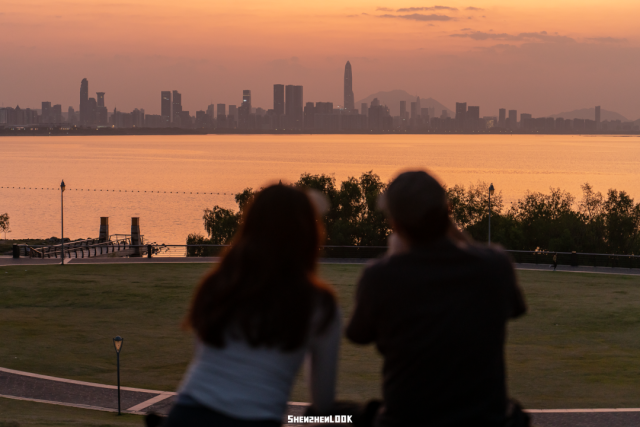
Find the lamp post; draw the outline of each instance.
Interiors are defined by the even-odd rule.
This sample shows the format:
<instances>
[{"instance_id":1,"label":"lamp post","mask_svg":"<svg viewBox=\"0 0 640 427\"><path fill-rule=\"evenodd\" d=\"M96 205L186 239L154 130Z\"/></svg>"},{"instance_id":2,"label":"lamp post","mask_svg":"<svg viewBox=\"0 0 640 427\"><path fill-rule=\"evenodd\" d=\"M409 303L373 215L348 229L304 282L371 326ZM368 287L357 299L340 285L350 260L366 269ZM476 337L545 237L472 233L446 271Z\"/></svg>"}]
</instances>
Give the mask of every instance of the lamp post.
<instances>
[{"instance_id":1,"label":"lamp post","mask_svg":"<svg viewBox=\"0 0 640 427\"><path fill-rule=\"evenodd\" d=\"M63 179L60 185L61 193L61 246L62 260L61 265L64 265L64 257L65 259L64 252L64 217L63 213L64 211L63 198L63 194L65 190L66 187Z\"/></svg>"},{"instance_id":2,"label":"lamp post","mask_svg":"<svg viewBox=\"0 0 640 427\"><path fill-rule=\"evenodd\" d=\"M123 338L117 335L113 340L117 356L117 379L118 401L118 415L121 415L121 407L120 386L120 375L119 360L119 356L123 343Z\"/></svg>"},{"instance_id":3,"label":"lamp post","mask_svg":"<svg viewBox=\"0 0 640 427\"><path fill-rule=\"evenodd\" d=\"M491 195L493 195L495 190L493 185L492 182L489 188L489 204L488 225L488 242L490 245L491 241Z\"/></svg>"}]
</instances>

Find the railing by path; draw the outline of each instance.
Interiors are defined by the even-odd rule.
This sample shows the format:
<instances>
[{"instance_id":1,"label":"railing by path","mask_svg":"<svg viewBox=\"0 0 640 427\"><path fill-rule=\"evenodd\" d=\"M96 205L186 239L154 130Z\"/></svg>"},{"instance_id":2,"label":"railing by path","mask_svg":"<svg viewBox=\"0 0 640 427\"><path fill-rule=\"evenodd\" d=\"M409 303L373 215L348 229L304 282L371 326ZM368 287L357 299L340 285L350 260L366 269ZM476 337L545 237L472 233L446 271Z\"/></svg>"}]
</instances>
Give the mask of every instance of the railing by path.
<instances>
[{"instance_id":1,"label":"railing by path","mask_svg":"<svg viewBox=\"0 0 640 427\"><path fill-rule=\"evenodd\" d=\"M213 245L209 244L195 245L174 245L158 244L132 245L130 236L120 235L124 237L99 243L96 239L64 243L65 258L84 258L104 256L133 257L220 257L229 245ZM623 268L640 268L640 256L635 255L537 251L506 250L516 263L524 263L546 265L552 265L555 254L559 265ZM342 246L328 245L320 248L320 258L330 258L373 259L383 255L387 250L387 246ZM60 245L40 246L19 245L20 255L35 258L61 258Z\"/></svg>"},{"instance_id":2,"label":"railing by path","mask_svg":"<svg viewBox=\"0 0 640 427\"><path fill-rule=\"evenodd\" d=\"M140 256L146 253L146 246L144 246L144 252L140 252L139 245L132 246L131 235L117 234L109 237L109 240L102 241L99 239L86 239L68 242L63 244L47 245L18 245L19 256L27 256L30 258L40 258L44 259L57 258L62 258L62 252L64 247L64 258L86 258L102 256L128 256L135 255Z\"/></svg>"},{"instance_id":3,"label":"railing by path","mask_svg":"<svg viewBox=\"0 0 640 427\"><path fill-rule=\"evenodd\" d=\"M531 251L507 250L514 261L518 263L543 264L553 265L553 258L556 254L558 265L583 266L621 268L640 268L640 255L604 254L565 252ZM147 257L217 257L222 255L228 246L224 245L146 245L139 247L145 252ZM327 245L320 248L320 258L329 258L373 259L383 255L387 250L387 246L339 246Z\"/></svg>"}]
</instances>

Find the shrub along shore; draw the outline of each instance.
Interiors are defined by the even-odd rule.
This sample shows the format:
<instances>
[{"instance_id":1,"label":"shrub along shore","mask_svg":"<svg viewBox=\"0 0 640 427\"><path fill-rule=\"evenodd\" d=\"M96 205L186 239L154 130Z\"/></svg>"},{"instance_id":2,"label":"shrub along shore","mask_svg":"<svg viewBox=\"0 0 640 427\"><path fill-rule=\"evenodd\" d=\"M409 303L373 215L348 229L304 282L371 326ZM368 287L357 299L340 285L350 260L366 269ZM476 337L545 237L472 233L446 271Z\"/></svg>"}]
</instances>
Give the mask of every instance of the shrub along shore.
<instances>
[{"instance_id":1,"label":"shrub along shore","mask_svg":"<svg viewBox=\"0 0 640 427\"><path fill-rule=\"evenodd\" d=\"M596 191L590 184L584 183L580 199L559 188L550 188L548 193L528 191L507 209L504 205L502 194L498 192L491 196L491 225L492 241L512 250L533 250L598 253L640 254L640 203L636 203L625 191L610 189L604 194ZM302 188L314 189L325 194L331 203L325 219L327 245L385 246L390 227L383 213L376 208L376 199L388 186L370 170L358 178L352 177L338 184L334 177L323 174L318 175L304 174L293 185ZM489 185L479 180L475 185L446 187L453 218L459 226L477 240L485 241L488 235ZM234 196L239 208L235 211L217 206L204 210L203 221L207 236L199 233L189 234L186 244L228 244L241 223L243 211L256 192L251 187Z\"/></svg>"}]
</instances>

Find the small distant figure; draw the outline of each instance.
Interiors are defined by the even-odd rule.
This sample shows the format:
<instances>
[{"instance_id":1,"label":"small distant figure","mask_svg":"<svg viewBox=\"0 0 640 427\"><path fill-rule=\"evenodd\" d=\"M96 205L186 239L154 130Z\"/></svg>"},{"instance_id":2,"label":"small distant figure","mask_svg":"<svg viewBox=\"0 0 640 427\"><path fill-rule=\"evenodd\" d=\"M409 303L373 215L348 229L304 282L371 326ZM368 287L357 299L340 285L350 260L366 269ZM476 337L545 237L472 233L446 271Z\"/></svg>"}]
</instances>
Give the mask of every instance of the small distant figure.
<instances>
[{"instance_id":1,"label":"small distant figure","mask_svg":"<svg viewBox=\"0 0 640 427\"><path fill-rule=\"evenodd\" d=\"M556 271L558 263L557 262L557 253L554 253L553 260L553 271Z\"/></svg>"}]
</instances>

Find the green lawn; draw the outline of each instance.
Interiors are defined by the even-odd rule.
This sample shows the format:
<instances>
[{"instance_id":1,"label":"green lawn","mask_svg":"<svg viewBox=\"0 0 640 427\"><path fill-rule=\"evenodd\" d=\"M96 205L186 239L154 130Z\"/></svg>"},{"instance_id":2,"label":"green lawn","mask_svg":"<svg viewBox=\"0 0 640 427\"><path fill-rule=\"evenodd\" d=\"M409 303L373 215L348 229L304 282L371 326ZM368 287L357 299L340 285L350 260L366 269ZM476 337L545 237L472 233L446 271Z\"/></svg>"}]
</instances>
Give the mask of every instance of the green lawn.
<instances>
[{"instance_id":1,"label":"green lawn","mask_svg":"<svg viewBox=\"0 0 640 427\"><path fill-rule=\"evenodd\" d=\"M142 427L144 424L142 416L123 414L119 416L115 413L89 410L49 404L0 398L0 427L56 427L60 426L83 427Z\"/></svg>"},{"instance_id":2,"label":"green lawn","mask_svg":"<svg viewBox=\"0 0 640 427\"><path fill-rule=\"evenodd\" d=\"M180 330L179 326L194 286L208 266L200 264L145 264L141 265L79 265L0 268L0 320L3 336L0 348L0 366L67 378L111 384L115 384L115 355L111 339L118 334L125 338L121 359L123 385L164 390L175 390L192 353L192 336ZM640 397L637 382L640 366L640 277L551 272L521 271L519 275L529 306L529 314L511 325L507 350L510 393L530 408L626 407L640 407ZM340 398L364 400L379 395L380 359L373 348L355 346L344 341L341 353L338 393ZM345 317L350 313L355 283L362 267L355 265L326 265L321 267L321 276L337 287ZM304 385L298 381L291 400L307 400ZM0 398L0 414L17 406L15 401ZM95 425L109 425L109 420Z\"/></svg>"}]
</instances>

